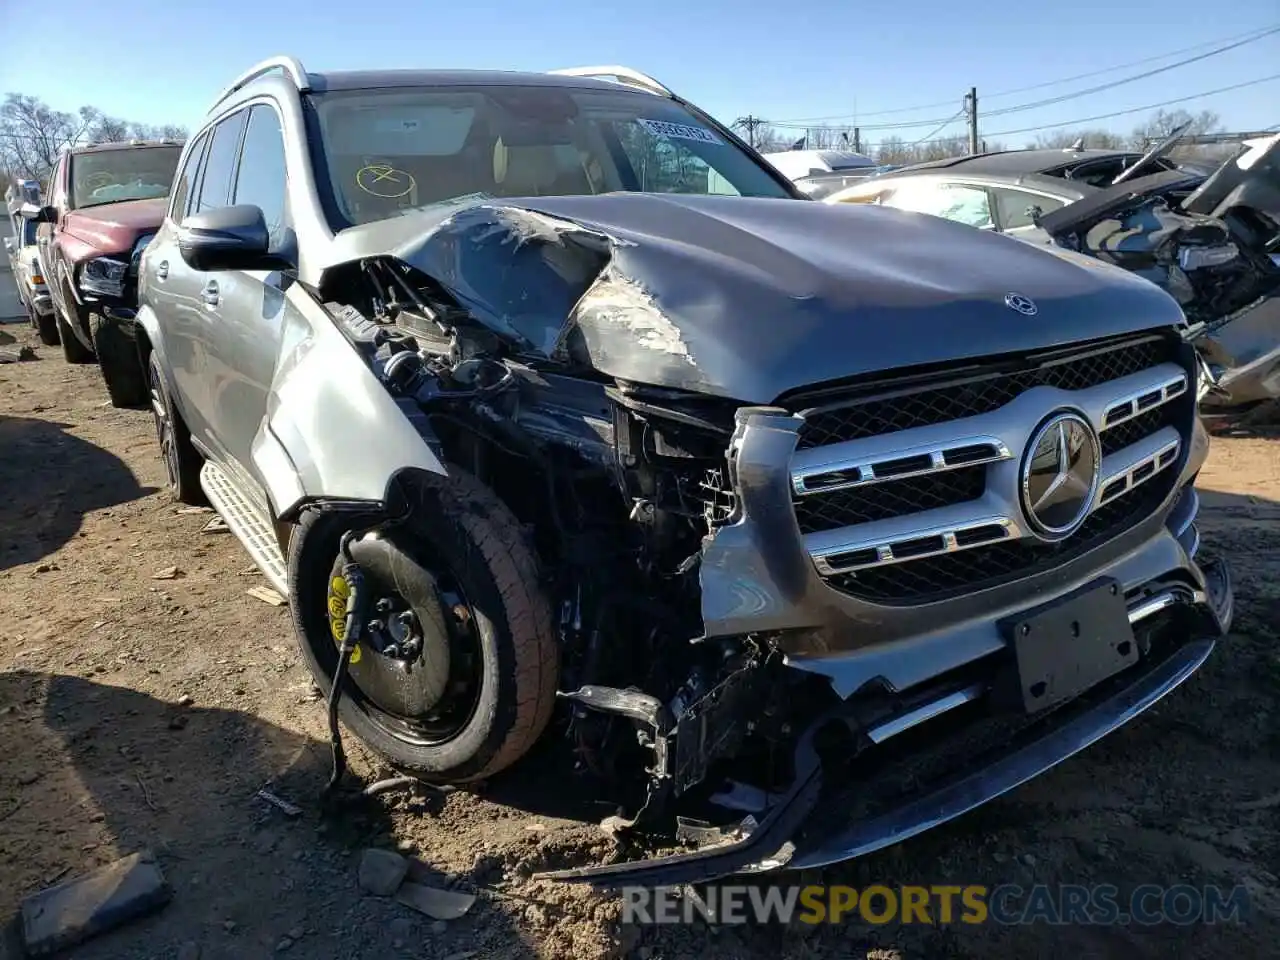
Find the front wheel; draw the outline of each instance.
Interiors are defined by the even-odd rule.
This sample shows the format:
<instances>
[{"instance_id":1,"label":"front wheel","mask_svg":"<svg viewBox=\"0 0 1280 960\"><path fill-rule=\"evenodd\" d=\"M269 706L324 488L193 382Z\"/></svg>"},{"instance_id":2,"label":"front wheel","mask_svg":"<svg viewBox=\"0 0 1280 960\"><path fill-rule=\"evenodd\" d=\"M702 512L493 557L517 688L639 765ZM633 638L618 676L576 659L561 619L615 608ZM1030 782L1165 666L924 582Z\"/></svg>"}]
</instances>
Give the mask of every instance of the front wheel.
<instances>
[{"instance_id":1,"label":"front wheel","mask_svg":"<svg viewBox=\"0 0 1280 960\"><path fill-rule=\"evenodd\" d=\"M55 306L56 321L65 359L68 364L81 364L92 363L95 358L93 351L82 342L72 328L72 324L63 311ZM63 297L69 312L77 309L72 293L64 285Z\"/></svg>"},{"instance_id":2,"label":"front wheel","mask_svg":"<svg viewBox=\"0 0 1280 960\"><path fill-rule=\"evenodd\" d=\"M57 346L60 342L60 337L56 315L53 311L43 314L37 313L34 309L29 307L32 325L42 343L47 346Z\"/></svg>"},{"instance_id":3,"label":"front wheel","mask_svg":"<svg viewBox=\"0 0 1280 960\"><path fill-rule=\"evenodd\" d=\"M147 370L143 367L137 341L135 321L94 311L89 318L90 329L100 370L112 405L118 408L140 407L146 405L150 395Z\"/></svg>"},{"instance_id":4,"label":"front wheel","mask_svg":"<svg viewBox=\"0 0 1280 960\"><path fill-rule=\"evenodd\" d=\"M553 710L559 658L548 602L540 587L536 558L515 517L493 492L470 476L451 470L449 477L425 477L410 490L412 512L404 524L354 542L352 550L372 594L374 619L352 657L341 704L341 718L353 733L396 766L434 783L465 783L487 778L524 756L544 730ZM337 662L347 594L338 544L345 530L369 524L369 517L313 512L306 515L291 539L288 558L292 609L303 655L316 681L328 694Z\"/></svg>"}]
</instances>

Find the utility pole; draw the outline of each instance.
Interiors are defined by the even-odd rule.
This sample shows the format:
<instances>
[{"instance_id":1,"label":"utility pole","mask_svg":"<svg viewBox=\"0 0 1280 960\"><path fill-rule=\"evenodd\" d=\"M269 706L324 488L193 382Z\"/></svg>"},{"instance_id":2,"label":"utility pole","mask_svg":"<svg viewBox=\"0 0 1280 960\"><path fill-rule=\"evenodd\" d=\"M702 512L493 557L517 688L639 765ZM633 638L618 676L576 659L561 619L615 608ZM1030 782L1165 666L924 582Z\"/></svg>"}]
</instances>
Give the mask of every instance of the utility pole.
<instances>
[{"instance_id":1,"label":"utility pole","mask_svg":"<svg viewBox=\"0 0 1280 960\"><path fill-rule=\"evenodd\" d=\"M860 134L860 128L855 126L853 139L854 145L854 152L861 154L862 150Z\"/></svg>"},{"instance_id":2,"label":"utility pole","mask_svg":"<svg viewBox=\"0 0 1280 960\"><path fill-rule=\"evenodd\" d=\"M737 119L735 125L743 127L746 131L749 145L753 148L757 147L756 136L756 131L765 121L752 115Z\"/></svg>"},{"instance_id":3,"label":"utility pole","mask_svg":"<svg viewBox=\"0 0 1280 960\"><path fill-rule=\"evenodd\" d=\"M976 87L971 87L964 100L965 111L967 115L968 125L969 153L976 155L979 151L978 118L977 106L978 100Z\"/></svg>"}]
</instances>

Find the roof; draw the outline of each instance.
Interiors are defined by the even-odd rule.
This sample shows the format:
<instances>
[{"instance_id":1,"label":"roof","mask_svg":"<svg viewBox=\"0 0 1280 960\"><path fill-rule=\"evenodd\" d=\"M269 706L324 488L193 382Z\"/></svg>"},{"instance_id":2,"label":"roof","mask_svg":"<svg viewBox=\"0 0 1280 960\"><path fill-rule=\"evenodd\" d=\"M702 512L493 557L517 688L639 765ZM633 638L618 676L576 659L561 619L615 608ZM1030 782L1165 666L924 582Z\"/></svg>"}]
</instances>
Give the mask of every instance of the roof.
<instances>
[{"instance_id":1,"label":"roof","mask_svg":"<svg viewBox=\"0 0 1280 960\"><path fill-rule=\"evenodd\" d=\"M918 172L922 173L945 169L977 174L990 174L1006 176L1024 176L1043 172L1074 162L1118 156L1139 156L1141 151L1101 149L1037 149L1003 151L981 154L973 154L916 164L894 171L895 176Z\"/></svg>"},{"instance_id":2,"label":"roof","mask_svg":"<svg viewBox=\"0 0 1280 960\"><path fill-rule=\"evenodd\" d=\"M137 139L107 142L78 145L70 148L69 152L74 155L79 155L96 152L103 152L115 150L160 147L181 147L185 141L174 139L148 140Z\"/></svg>"},{"instance_id":3,"label":"roof","mask_svg":"<svg viewBox=\"0 0 1280 960\"><path fill-rule=\"evenodd\" d=\"M876 164L870 157L850 151L830 150L820 150L814 149L771 152L762 154L764 158L789 177L796 178L808 175L813 169L835 173L853 169L874 168Z\"/></svg>"},{"instance_id":4,"label":"roof","mask_svg":"<svg viewBox=\"0 0 1280 960\"><path fill-rule=\"evenodd\" d=\"M637 88L606 80L546 73L490 70L403 70L342 71L306 74L313 92L395 87L470 86L535 86L590 89L644 93Z\"/></svg>"}]
</instances>

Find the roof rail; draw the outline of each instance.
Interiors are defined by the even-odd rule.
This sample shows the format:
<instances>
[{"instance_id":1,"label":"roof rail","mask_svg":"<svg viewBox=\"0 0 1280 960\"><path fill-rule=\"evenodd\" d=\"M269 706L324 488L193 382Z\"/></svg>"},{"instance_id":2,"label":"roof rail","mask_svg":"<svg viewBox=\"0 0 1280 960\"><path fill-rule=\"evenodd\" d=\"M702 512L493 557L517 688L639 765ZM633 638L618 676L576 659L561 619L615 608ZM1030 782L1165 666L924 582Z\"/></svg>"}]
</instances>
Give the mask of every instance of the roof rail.
<instances>
[{"instance_id":1,"label":"roof rail","mask_svg":"<svg viewBox=\"0 0 1280 960\"><path fill-rule=\"evenodd\" d=\"M266 59L248 69L238 77L220 93L211 106L211 110L231 95L256 78L276 70L281 70L289 76L300 93L307 92L310 88L308 76L300 61L294 57L282 55Z\"/></svg>"},{"instance_id":2,"label":"roof rail","mask_svg":"<svg viewBox=\"0 0 1280 960\"><path fill-rule=\"evenodd\" d=\"M620 65L593 66L565 68L549 71L550 74L580 77L611 79L626 85L638 87L663 97L674 97L673 92L650 76L632 68Z\"/></svg>"}]
</instances>

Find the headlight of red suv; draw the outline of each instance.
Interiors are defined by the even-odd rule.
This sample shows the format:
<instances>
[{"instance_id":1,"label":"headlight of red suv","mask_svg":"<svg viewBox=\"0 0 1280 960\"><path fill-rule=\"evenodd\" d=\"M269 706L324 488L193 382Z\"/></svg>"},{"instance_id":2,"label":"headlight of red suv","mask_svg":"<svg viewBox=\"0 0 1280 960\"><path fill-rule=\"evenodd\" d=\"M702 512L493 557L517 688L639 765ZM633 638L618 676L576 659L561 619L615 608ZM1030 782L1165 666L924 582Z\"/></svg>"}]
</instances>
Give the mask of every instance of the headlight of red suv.
<instances>
[{"instance_id":1,"label":"headlight of red suv","mask_svg":"<svg viewBox=\"0 0 1280 960\"><path fill-rule=\"evenodd\" d=\"M83 292L107 296L119 296L123 294L125 276L129 266L128 262L109 257L100 257L85 262L81 269L80 280L80 288Z\"/></svg>"}]
</instances>

